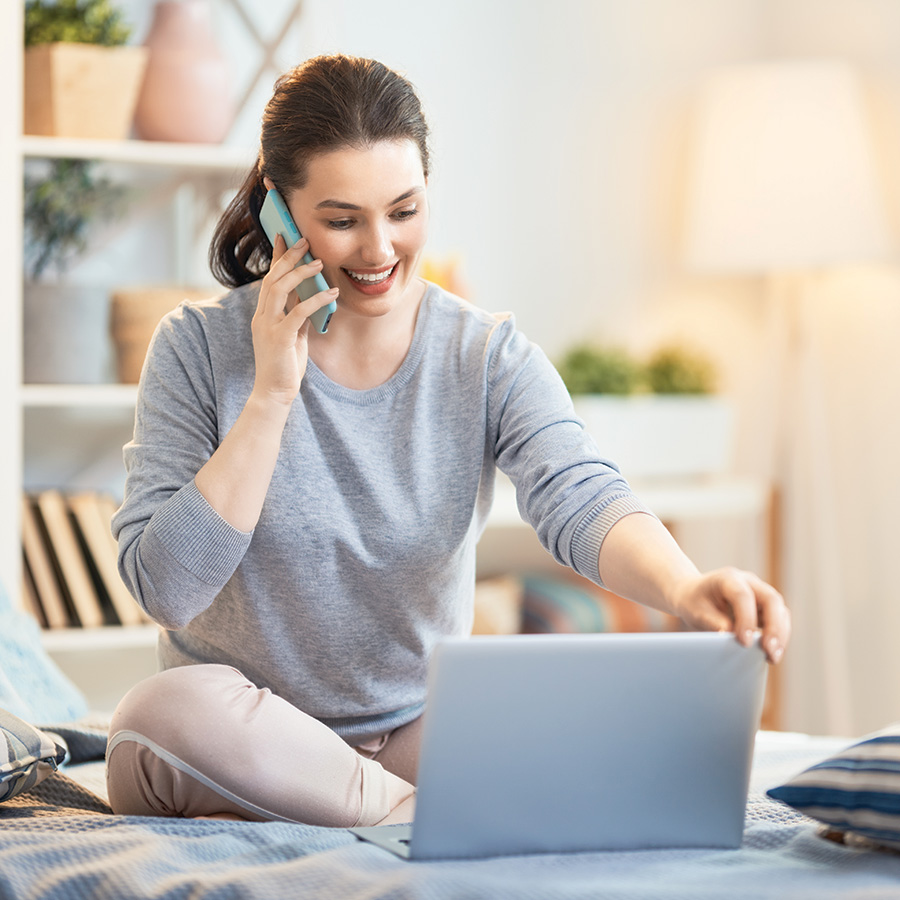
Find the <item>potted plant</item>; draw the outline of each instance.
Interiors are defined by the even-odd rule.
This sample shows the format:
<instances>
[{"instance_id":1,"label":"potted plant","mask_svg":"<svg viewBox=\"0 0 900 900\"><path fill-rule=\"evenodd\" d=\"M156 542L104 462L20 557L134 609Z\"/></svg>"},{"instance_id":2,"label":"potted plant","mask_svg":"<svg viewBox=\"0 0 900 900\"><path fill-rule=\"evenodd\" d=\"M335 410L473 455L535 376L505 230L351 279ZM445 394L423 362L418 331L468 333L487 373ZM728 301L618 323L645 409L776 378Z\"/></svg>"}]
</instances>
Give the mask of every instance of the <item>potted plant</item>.
<instances>
[{"instance_id":1,"label":"potted plant","mask_svg":"<svg viewBox=\"0 0 900 900\"><path fill-rule=\"evenodd\" d=\"M627 351L619 347L604 347L582 343L570 350L559 364L558 369L571 395L613 395L622 396L632 394L638 387L640 376L640 366Z\"/></svg>"},{"instance_id":2,"label":"potted plant","mask_svg":"<svg viewBox=\"0 0 900 900\"><path fill-rule=\"evenodd\" d=\"M147 51L144 47L126 46L132 30L122 20L121 13L106 0L28 0L25 11L25 80L24 128L25 134L64 137L122 140L129 135L147 60Z\"/></svg>"},{"instance_id":3,"label":"potted plant","mask_svg":"<svg viewBox=\"0 0 900 900\"><path fill-rule=\"evenodd\" d=\"M91 227L96 220L113 218L120 211L126 198L125 189L96 173L96 163L87 160L57 159L43 164L39 174L26 173L24 189L25 282L24 291L24 381L29 382L92 383L107 380L109 345L107 332L108 300L105 291L89 286L62 283L58 280L76 256L86 248Z\"/></svg>"},{"instance_id":4,"label":"potted plant","mask_svg":"<svg viewBox=\"0 0 900 900\"><path fill-rule=\"evenodd\" d=\"M638 360L622 349L580 344L564 356L557 368L572 395L575 408L604 454L621 466L627 477L640 479L702 476L725 471L730 459L733 428L733 411L729 403L715 392L715 368L703 354L684 346L672 345L659 348L645 361Z\"/></svg>"}]
</instances>

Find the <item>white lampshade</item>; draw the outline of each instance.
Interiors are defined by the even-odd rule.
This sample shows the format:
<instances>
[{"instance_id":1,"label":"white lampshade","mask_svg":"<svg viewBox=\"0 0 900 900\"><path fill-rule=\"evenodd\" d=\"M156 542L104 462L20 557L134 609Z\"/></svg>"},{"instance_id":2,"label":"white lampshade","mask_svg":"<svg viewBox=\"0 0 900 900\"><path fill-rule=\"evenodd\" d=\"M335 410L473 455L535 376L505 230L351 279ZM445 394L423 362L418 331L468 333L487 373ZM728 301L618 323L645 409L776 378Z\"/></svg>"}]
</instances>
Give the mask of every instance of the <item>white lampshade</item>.
<instances>
[{"instance_id":1,"label":"white lampshade","mask_svg":"<svg viewBox=\"0 0 900 900\"><path fill-rule=\"evenodd\" d=\"M689 265L698 269L737 272L765 272L805 269L877 259L889 253L891 243L872 157L871 143L859 87L851 67L841 62L793 61L739 66L716 72L704 87L698 112L687 200L686 258Z\"/></svg>"}]
</instances>

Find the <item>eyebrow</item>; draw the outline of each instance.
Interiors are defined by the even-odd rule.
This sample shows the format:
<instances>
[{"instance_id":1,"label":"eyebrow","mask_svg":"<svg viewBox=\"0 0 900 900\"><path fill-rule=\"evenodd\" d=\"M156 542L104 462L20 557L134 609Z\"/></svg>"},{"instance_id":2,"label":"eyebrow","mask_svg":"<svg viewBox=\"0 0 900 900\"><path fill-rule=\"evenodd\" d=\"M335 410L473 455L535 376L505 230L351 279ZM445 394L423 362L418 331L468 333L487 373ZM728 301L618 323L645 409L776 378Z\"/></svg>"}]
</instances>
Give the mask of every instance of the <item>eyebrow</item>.
<instances>
[{"instance_id":1,"label":"eyebrow","mask_svg":"<svg viewBox=\"0 0 900 900\"><path fill-rule=\"evenodd\" d=\"M336 209L356 211L362 210L360 206L347 202L334 199L329 199L323 201L316 205L315 210L326 209ZM423 192L424 188L418 186L412 188L395 198L389 205L393 206L406 200L416 194Z\"/></svg>"}]
</instances>

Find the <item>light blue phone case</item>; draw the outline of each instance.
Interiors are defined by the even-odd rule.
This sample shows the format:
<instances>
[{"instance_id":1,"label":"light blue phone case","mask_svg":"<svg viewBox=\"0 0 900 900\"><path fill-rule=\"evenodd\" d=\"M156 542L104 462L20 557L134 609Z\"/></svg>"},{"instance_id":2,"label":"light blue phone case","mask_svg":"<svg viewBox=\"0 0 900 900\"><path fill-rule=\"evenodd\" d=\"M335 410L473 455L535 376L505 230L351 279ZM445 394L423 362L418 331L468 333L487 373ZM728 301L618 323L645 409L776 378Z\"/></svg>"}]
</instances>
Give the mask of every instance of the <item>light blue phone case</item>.
<instances>
[{"instance_id":1,"label":"light blue phone case","mask_svg":"<svg viewBox=\"0 0 900 900\"><path fill-rule=\"evenodd\" d=\"M276 236L280 234L285 241L287 248L291 247L299 240L301 236L282 197L275 189L268 191L260 212L260 222L270 241L274 246ZM316 275L301 282L295 290L301 302L319 292L328 290L329 286L320 272ZM313 326L319 333L324 334L336 309L336 301L331 303L313 313L309 318ZM308 251L299 264L313 262L313 257Z\"/></svg>"}]
</instances>

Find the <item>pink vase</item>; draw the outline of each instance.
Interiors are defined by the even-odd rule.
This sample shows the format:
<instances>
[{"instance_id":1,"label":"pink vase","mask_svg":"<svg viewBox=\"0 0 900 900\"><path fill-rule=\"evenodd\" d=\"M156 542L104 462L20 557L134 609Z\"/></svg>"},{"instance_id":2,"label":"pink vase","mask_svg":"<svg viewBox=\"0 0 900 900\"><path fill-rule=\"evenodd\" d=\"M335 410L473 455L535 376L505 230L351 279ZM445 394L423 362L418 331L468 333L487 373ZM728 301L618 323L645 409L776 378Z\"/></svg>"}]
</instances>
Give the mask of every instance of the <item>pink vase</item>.
<instances>
[{"instance_id":1,"label":"pink vase","mask_svg":"<svg viewBox=\"0 0 900 900\"><path fill-rule=\"evenodd\" d=\"M153 21L145 45L149 50L149 60L135 115L135 131L141 139L180 142L219 143L227 135L235 115L232 87L227 60L218 48L212 26L211 10L208 0L160 0L156 3Z\"/></svg>"}]
</instances>

